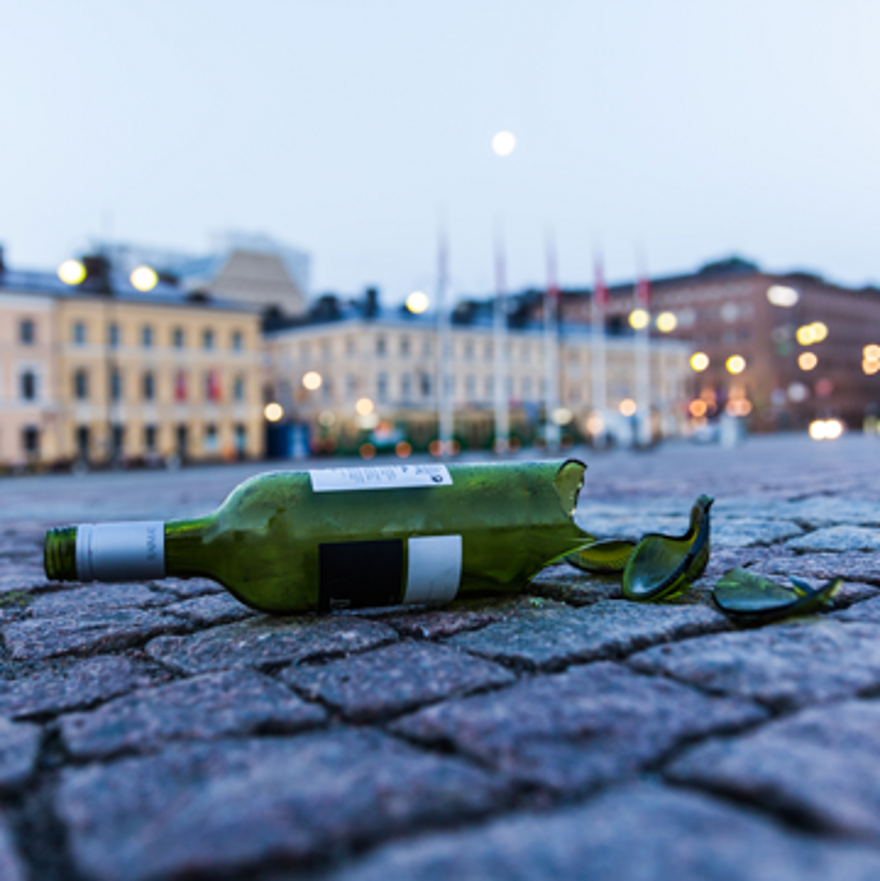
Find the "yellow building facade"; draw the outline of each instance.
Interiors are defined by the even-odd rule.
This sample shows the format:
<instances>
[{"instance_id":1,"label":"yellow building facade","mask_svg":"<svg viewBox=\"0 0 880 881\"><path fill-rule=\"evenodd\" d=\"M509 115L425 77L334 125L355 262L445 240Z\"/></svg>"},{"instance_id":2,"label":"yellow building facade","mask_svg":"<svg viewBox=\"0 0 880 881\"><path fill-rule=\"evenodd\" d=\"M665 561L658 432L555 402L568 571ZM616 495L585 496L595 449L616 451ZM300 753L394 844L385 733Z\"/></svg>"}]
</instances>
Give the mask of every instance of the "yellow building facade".
<instances>
[{"instance_id":1,"label":"yellow building facade","mask_svg":"<svg viewBox=\"0 0 880 881\"><path fill-rule=\"evenodd\" d=\"M267 384L288 418L311 424L314 436L331 435L343 442L363 435L363 427L376 423L396 426L419 447L437 437L438 331L431 321L384 319L355 319L294 327L266 334ZM494 428L495 339L490 326L453 326L450 332L451 351L447 366L456 434L467 447L480 448L490 443ZM545 340L541 329L508 330L506 344L507 377L511 432L526 437L537 422L546 397ZM682 424L690 348L680 343L653 341L649 352L651 397L655 436L676 435ZM568 431L576 437L586 436L586 421L593 408L593 344L589 333L563 333L558 342L558 406L572 413ZM620 419L620 404L636 397L636 342L631 336L605 339L607 418L610 424ZM373 408L369 419L359 418L357 403L365 398ZM629 431L628 422L620 422L620 432ZM308 374L318 374L320 385L311 389L316 380Z\"/></svg>"},{"instance_id":2,"label":"yellow building facade","mask_svg":"<svg viewBox=\"0 0 880 881\"><path fill-rule=\"evenodd\" d=\"M40 282L37 274L19 273L0 281L0 465L8 467L85 463L149 464L259 458L265 453L260 354L260 316L254 308L203 298L88 293Z\"/></svg>"}]
</instances>

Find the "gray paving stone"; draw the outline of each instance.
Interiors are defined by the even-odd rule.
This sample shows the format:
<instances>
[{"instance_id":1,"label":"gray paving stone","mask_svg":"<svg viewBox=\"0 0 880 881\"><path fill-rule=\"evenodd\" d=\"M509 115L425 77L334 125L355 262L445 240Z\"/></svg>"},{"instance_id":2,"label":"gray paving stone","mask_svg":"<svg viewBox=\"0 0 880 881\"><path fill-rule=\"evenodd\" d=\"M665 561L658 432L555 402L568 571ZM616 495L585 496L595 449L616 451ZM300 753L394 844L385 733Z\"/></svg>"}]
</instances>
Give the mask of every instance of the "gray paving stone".
<instances>
[{"instance_id":1,"label":"gray paving stone","mask_svg":"<svg viewBox=\"0 0 880 881\"><path fill-rule=\"evenodd\" d=\"M707 797L643 783L604 794L584 805L545 813L520 813L463 831L434 834L384 846L352 866L325 878L334 881L387 881L392 878L413 881L531 881L535 879L588 879L592 881L801 881L873 881L880 871L880 855L876 850L856 844L814 839L793 833L749 811L737 809Z\"/></svg>"},{"instance_id":2,"label":"gray paving stone","mask_svg":"<svg viewBox=\"0 0 880 881\"><path fill-rule=\"evenodd\" d=\"M787 542L787 547L795 551L810 552L827 552L842 553L872 551L880 550L880 530L848 525L840 525L820 529L797 538L792 539Z\"/></svg>"},{"instance_id":3,"label":"gray paving stone","mask_svg":"<svg viewBox=\"0 0 880 881\"><path fill-rule=\"evenodd\" d=\"M230 594L225 592L220 594L213 594L198 596L175 603L166 607L165 611L178 616L194 625L205 627L237 621L252 617L259 613L243 604Z\"/></svg>"},{"instance_id":4,"label":"gray paving stone","mask_svg":"<svg viewBox=\"0 0 880 881\"><path fill-rule=\"evenodd\" d=\"M880 841L880 705L874 701L852 701L805 710L792 717L768 724L756 732L748 735L698 746L675 762L666 772L672 780L702 786L757 803L766 809L780 810L810 821L811 826L837 833Z\"/></svg>"},{"instance_id":5,"label":"gray paving stone","mask_svg":"<svg viewBox=\"0 0 880 881\"><path fill-rule=\"evenodd\" d=\"M750 518L744 519L714 519L711 526L711 541L714 548L741 548L753 546L767 546L803 534L803 529L793 521Z\"/></svg>"},{"instance_id":6,"label":"gray paving stone","mask_svg":"<svg viewBox=\"0 0 880 881\"><path fill-rule=\"evenodd\" d=\"M854 605L840 611L836 611L831 614L833 618L844 621L880 624L880 598L875 593L874 597L863 602L858 602Z\"/></svg>"},{"instance_id":7,"label":"gray paving stone","mask_svg":"<svg viewBox=\"0 0 880 881\"><path fill-rule=\"evenodd\" d=\"M880 585L880 564L876 555L865 553L814 553L796 554L783 551L765 560L755 563L753 567L754 571L770 576L791 574L807 578L811 577L823 582L838 576L853 582Z\"/></svg>"},{"instance_id":8,"label":"gray paving stone","mask_svg":"<svg viewBox=\"0 0 880 881\"><path fill-rule=\"evenodd\" d=\"M5 881L26 881L30 876L16 850L9 824L4 814L0 811L0 877Z\"/></svg>"},{"instance_id":9,"label":"gray paving stone","mask_svg":"<svg viewBox=\"0 0 880 881\"><path fill-rule=\"evenodd\" d=\"M463 694L484 688L506 685L516 681L516 677L503 667L445 646L422 642L403 642L318 666L305 665L288 668L281 673L281 678L311 699L320 699L341 712L345 717L354 721L365 722L401 713L452 695Z\"/></svg>"},{"instance_id":10,"label":"gray paving stone","mask_svg":"<svg viewBox=\"0 0 880 881\"><path fill-rule=\"evenodd\" d=\"M651 674L663 674L713 693L742 696L769 706L790 709L852 696L880 686L880 628L871 624L846 623L825 619L806 619L802 622L767 627L758 631L745 631L708 636L675 645L658 646L630 658L629 663L634 669Z\"/></svg>"},{"instance_id":11,"label":"gray paving stone","mask_svg":"<svg viewBox=\"0 0 880 881\"><path fill-rule=\"evenodd\" d=\"M123 752L151 750L170 740L206 740L265 732L290 733L320 724L326 719L326 713L322 708L305 702L275 680L251 670L230 670L142 689L114 700L93 711L66 715L60 721L63 738L70 752L78 758L105 757Z\"/></svg>"},{"instance_id":12,"label":"gray paving stone","mask_svg":"<svg viewBox=\"0 0 880 881\"><path fill-rule=\"evenodd\" d=\"M479 629L501 618L503 614L504 603L490 602L484 602L473 604L456 604L445 609L397 613L381 617L382 623L392 627L402 636L425 639L434 639L452 635L459 632Z\"/></svg>"},{"instance_id":13,"label":"gray paving stone","mask_svg":"<svg viewBox=\"0 0 880 881\"><path fill-rule=\"evenodd\" d=\"M144 610L133 608L87 609L80 612L76 608L56 618L41 617L14 621L3 629L3 636L11 657L15 660L36 660L70 654L80 655L126 648L160 634L186 629L187 625L182 619L159 610Z\"/></svg>"},{"instance_id":14,"label":"gray paving stone","mask_svg":"<svg viewBox=\"0 0 880 881\"><path fill-rule=\"evenodd\" d=\"M0 715L18 719L57 714L66 711L85 708L97 702L117 696L149 682L149 678L142 666L125 657L117 656L104 656L81 660L64 670L51 670L14 680L0 680Z\"/></svg>"},{"instance_id":15,"label":"gray paving stone","mask_svg":"<svg viewBox=\"0 0 880 881\"><path fill-rule=\"evenodd\" d=\"M569 669L564 674L537 677L495 693L448 701L423 709L392 724L391 730L428 745L452 744L455 748L519 782L543 787L556 792L580 792L630 775L653 762L682 741L725 730L730 731L762 719L766 712L751 703L711 698L667 680L636 675L621 665L604 662Z\"/></svg>"},{"instance_id":16,"label":"gray paving stone","mask_svg":"<svg viewBox=\"0 0 880 881\"><path fill-rule=\"evenodd\" d=\"M155 589L169 592L182 599L186 599L198 596L220 593L225 595L226 591L220 584L209 579L199 578L180 579L176 578L168 578L158 581L147 583Z\"/></svg>"},{"instance_id":17,"label":"gray paving stone","mask_svg":"<svg viewBox=\"0 0 880 881\"><path fill-rule=\"evenodd\" d=\"M526 590L529 594L541 596L575 606L586 606L605 600L622 598L621 576L617 574L609 575L596 575L578 570L567 564L558 564L546 568L531 581Z\"/></svg>"},{"instance_id":18,"label":"gray paving stone","mask_svg":"<svg viewBox=\"0 0 880 881\"><path fill-rule=\"evenodd\" d=\"M156 756L130 759L64 772L56 801L56 812L67 828L69 846L78 872L95 881L139 881L145 879L241 873L261 864L295 863L325 855L333 850L393 836L426 823L465 819L495 808L507 794L503 783L457 759L427 754L374 731L339 730L330 734L171 746Z\"/></svg>"},{"instance_id":19,"label":"gray paving stone","mask_svg":"<svg viewBox=\"0 0 880 881\"><path fill-rule=\"evenodd\" d=\"M193 673L240 666L263 668L302 661L312 658L365 650L397 639L396 631L386 625L352 616L331 616L325 617L303 616L292 618L260 617L214 628L186 637L161 637L149 643L146 648L149 655L160 662L184 672Z\"/></svg>"},{"instance_id":20,"label":"gray paving stone","mask_svg":"<svg viewBox=\"0 0 880 881\"><path fill-rule=\"evenodd\" d=\"M471 633L460 633L448 639L449 644L520 669L535 670L557 670L569 665L597 659L619 657L653 644L719 630L728 626L723 616L712 609L692 606L646 605L624 601L610 600L575 609L547 601L537 607L527 603L519 607L503 620Z\"/></svg>"},{"instance_id":21,"label":"gray paving stone","mask_svg":"<svg viewBox=\"0 0 880 881\"><path fill-rule=\"evenodd\" d=\"M880 527L880 501L868 499L836 498L827 494L789 503L792 511L791 516L811 529L843 524L874 527Z\"/></svg>"},{"instance_id":22,"label":"gray paving stone","mask_svg":"<svg viewBox=\"0 0 880 881\"><path fill-rule=\"evenodd\" d=\"M122 608L148 609L165 605L172 601L174 597L152 590L143 584L101 584L62 590L37 596L29 603L27 610L30 616L58 618L71 615L79 616Z\"/></svg>"},{"instance_id":23,"label":"gray paving stone","mask_svg":"<svg viewBox=\"0 0 880 881\"><path fill-rule=\"evenodd\" d=\"M15 723L0 717L0 794L9 794L23 787L34 770L41 737L41 730L39 726L25 723Z\"/></svg>"}]
</instances>

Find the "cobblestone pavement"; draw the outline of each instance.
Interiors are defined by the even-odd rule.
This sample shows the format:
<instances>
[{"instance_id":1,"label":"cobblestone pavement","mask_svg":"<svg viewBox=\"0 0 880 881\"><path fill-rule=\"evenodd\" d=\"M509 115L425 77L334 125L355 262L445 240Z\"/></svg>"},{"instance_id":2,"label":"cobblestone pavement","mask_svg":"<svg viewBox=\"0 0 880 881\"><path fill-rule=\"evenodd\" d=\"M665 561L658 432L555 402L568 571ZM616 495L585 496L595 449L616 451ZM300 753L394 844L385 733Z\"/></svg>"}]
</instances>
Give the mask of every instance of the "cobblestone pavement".
<instances>
[{"instance_id":1,"label":"cobblestone pavement","mask_svg":"<svg viewBox=\"0 0 880 881\"><path fill-rule=\"evenodd\" d=\"M548 568L519 598L460 603L447 610L397 609L322 617L270 618L248 611L207 580L84 586L46 583L41 569L41 541L45 526L95 519L184 516L210 509L256 466L145 473L9 478L0 483L0 878L10 881L140 881L175 878L347 881L374 879L743 879L873 879L880 872L880 442L851 436L825 445L798 438L752 439L737 451L672 444L647 454L583 453L590 466L578 517L599 535L636 535L650 529L683 531L690 503L699 492L714 493L712 558L706 576L676 605L635 605L622 599L617 578L593 578L564 567ZM839 572L847 581L833 608L816 617L739 631L712 607L708 591L720 573L737 564L775 577L795 573L817 583Z\"/></svg>"}]
</instances>

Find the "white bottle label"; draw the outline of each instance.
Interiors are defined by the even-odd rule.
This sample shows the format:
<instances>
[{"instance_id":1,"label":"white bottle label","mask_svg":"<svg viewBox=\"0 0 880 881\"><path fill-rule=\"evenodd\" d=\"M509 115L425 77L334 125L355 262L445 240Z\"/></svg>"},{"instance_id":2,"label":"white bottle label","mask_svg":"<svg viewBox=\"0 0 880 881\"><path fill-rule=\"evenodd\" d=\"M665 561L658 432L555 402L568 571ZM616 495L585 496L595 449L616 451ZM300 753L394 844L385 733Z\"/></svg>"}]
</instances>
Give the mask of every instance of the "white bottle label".
<instances>
[{"instance_id":1,"label":"white bottle label","mask_svg":"<svg viewBox=\"0 0 880 881\"><path fill-rule=\"evenodd\" d=\"M407 545L408 559L406 588L403 603L442 603L449 602L456 596L461 578L462 562L462 537L458 535L416 537L408 539Z\"/></svg>"},{"instance_id":2,"label":"white bottle label","mask_svg":"<svg viewBox=\"0 0 880 881\"><path fill-rule=\"evenodd\" d=\"M445 465L425 464L423 465L395 465L372 467L358 467L318 470L309 471L313 492L324 492L431 487L452 485L452 478Z\"/></svg>"},{"instance_id":3,"label":"white bottle label","mask_svg":"<svg viewBox=\"0 0 880 881\"><path fill-rule=\"evenodd\" d=\"M144 521L101 524L82 524L77 526L76 547L77 578L82 582L95 581L110 582L117 581L146 580L165 577L164 548L164 523L160 521Z\"/></svg>"}]
</instances>

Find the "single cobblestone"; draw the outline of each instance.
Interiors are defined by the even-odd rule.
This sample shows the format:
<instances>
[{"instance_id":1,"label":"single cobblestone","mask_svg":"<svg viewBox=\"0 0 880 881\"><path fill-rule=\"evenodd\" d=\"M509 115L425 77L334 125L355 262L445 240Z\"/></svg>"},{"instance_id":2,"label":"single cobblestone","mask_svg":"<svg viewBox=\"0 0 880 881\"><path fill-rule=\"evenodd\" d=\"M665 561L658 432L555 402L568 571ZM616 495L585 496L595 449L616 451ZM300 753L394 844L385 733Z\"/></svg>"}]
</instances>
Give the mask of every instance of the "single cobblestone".
<instances>
[{"instance_id":1,"label":"single cobblestone","mask_svg":"<svg viewBox=\"0 0 880 881\"><path fill-rule=\"evenodd\" d=\"M153 757L120 760L106 765L64 771L55 811L66 825L76 869L86 878L101 881L144 881L148 879L242 872L263 864L293 864L328 854L332 850L387 838L427 823L463 819L484 813L499 804L507 792L502 783L456 759L429 755L376 732L341 730L329 734L172 746Z\"/></svg>"},{"instance_id":2,"label":"single cobblestone","mask_svg":"<svg viewBox=\"0 0 880 881\"><path fill-rule=\"evenodd\" d=\"M34 769L41 737L41 729L35 725L24 723L13 723L6 719L0 718L0 794L7 795L20 789L27 781Z\"/></svg>"},{"instance_id":3,"label":"single cobblestone","mask_svg":"<svg viewBox=\"0 0 880 881\"><path fill-rule=\"evenodd\" d=\"M547 568L538 574L530 583L527 588L528 593L576 606L587 606L605 600L622 598L621 576L617 574L609 575L596 575L579 570L567 564L559 564Z\"/></svg>"},{"instance_id":4,"label":"single cobblestone","mask_svg":"<svg viewBox=\"0 0 880 881\"><path fill-rule=\"evenodd\" d=\"M846 609L832 613L831 617L843 621L880 624L880 599L875 591L873 598L860 602Z\"/></svg>"},{"instance_id":5,"label":"single cobblestone","mask_svg":"<svg viewBox=\"0 0 880 881\"><path fill-rule=\"evenodd\" d=\"M733 549L768 546L793 537L803 535L803 529L793 521L749 518L750 519L716 519L711 524L711 541L714 548Z\"/></svg>"},{"instance_id":6,"label":"single cobblestone","mask_svg":"<svg viewBox=\"0 0 880 881\"><path fill-rule=\"evenodd\" d=\"M274 680L252 670L233 670L201 676L144 689L114 700L91 712L66 715L60 720L63 739L71 754L79 758L101 758L124 752L151 750L170 740L207 740L265 732L290 733L320 724L327 716L322 708L305 702Z\"/></svg>"},{"instance_id":7,"label":"single cobblestone","mask_svg":"<svg viewBox=\"0 0 880 881\"><path fill-rule=\"evenodd\" d=\"M90 609L86 608L81 613L74 609L56 619L43 617L14 621L3 629L3 636L11 657L15 660L36 660L70 654L80 655L122 649L164 633L186 629L186 621L158 610L142 610L134 608L116 608Z\"/></svg>"},{"instance_id":8,"label":"single cobblestone","mask_svg":"<svg viewBox=\"0 0 880 881\"><path fill-rule=\"evenodd\" d=\"M880 687L880 628L870 624L844 623L833 620L809 620L802 622L767 627L762 630L713 635L674 645L658 646L629 658L629 665L641 672L666 675L713 693L749 698L773 707L790 709L852 696Z\"/></svg>"},{"instance_id":9,"label":"single cobblestone","mask_svg":"<svg viewBox=\"0 0 880 881\"><path fill-rule=\"evenodd\" d=\"M94 703L120 695L150 681L143 666L123 656L105 656L82 660L63 670L49 670L15 680L0 680L0 714L16 719L24 719L88 707Z\"/></svg>"},{"instance_id":10,"label":"single cobblestone","mask_svg":"<svg viewBox=\"0 0 880 881\"><path fill-rule=\"evenodd\" d=\"M875 701L853 701L803 711L796 716L771 723L749 735L699 746L672 764L667 773L672 780L702 786L807 820L812 827L836 833L880 841L880 704Z\"/></svg>"},{"instance_id":11,"label":"single cobblestone","mask_svg":"<svg viewBox=\"0 0 880 881\"><path fill-rule=\"evenodd\" d=\"M325 881L386 881L400 878L409 881L530 881L534 879L567 878L594 881L708 881L826 881L839 878L848 881L874 881L880 871L880 853L864 846L810 839L770 823L760 816L699 795L642 783L605 794L582 806L542 813L517 814L463 831L428 835L406 842L389 844L366 857L362 863L329 876Z\"/></svg>"},{"instance_id":12,"label":"single cobblestone","mask_svg":"<svg viewBox=\"0 0 880 881\"><path fill-rule=\"evenodd\" d=\"M792 550L804 552L823 552L846 553L872 551L880 550L880 530L847 525L841 525L820 529L787 542L787 547Z\"/></svg>"},{"instance_id":13,"label":"single cobblestone","mask_svg":"<svg viewBox=\"0 0 880 881\"><path fill-rule=\"evenodd\" d=\"M0 811L0 877L5 881L28 881L29 876L15 848L10 828L4 814Z\"/></svg>"},{"instance_id":14,"label":"single cobblestone","mask_svg":"<svg viewBox=\"0 0 880 881\"><path fill-rule=\"evenodd\" d=\"M790 503L791 517L811 529L815 529L844 524L868 527L880 527L880 504L876 500L845 498L836 498L827 494Z\"/></svg>"},{"instance_id":15,"label":"single cobblestone","mask_svg":"<svg viewBox=\"0 0 880 881\"><path fill-rule=\"evenodd\" d=\"M836 577L841 577L853 582L880 586L880 565L876 556L864 553L845 554L835 553L813 553L797 554L781 552L752 566L753 570L770 577L791 574L801 577L811 577L823 582Z\"/></svg>"},{"instance_id":16,"label":"single cobblestone","mask_svg":"<svg viewBox=\"0 0 880 881\"><path fill-rule=\"evenodd\" d=\"M402 636L424 639L434 639L452 635L459 632L477 630L503 617L503 603L458 604L448 608L416 612L406 612L383 616L380 622L392 627Z\"/></svg>"},{"instance_id":17,"label":"single cobblestone","mask_svg":"<svg viewBox=\"0 0 880 881\"><path fill-rule=\"evenodd\" d=\"M259 613L246 606L229 594L225 593L199 596L167 606L166 611L180 617L194 625L206 627L229 623L253 617Z\"/></svg>"},{"instance_id":18,"label":"single cobblestone","mask_svg":"<svg viewBox=\"0 0 880 881\"><path fill-rule=\"evenodd\" d=\"M156 589L169 592L182 599L186 599L211 594L226 594L225 588L213 580L202 578L179 579L175 578L167 578L160 581L147 583Z\"/></svg>"},{"instance_id":19,"label":"single cobblestone","mask_svg":"<svg viewBox=\"0 0 880 881\"><path fill-rule=\"evenodd\" d=\"M447 646L424 643L403 642L319 666L300 666L288 668L282 672L281 678L312 700L319 699L340 711L346 718L359 722L365 722L401 713L445 697L508 684L516 681L516 677L506 669L494 663L470 656Z\"/></svg>"},{"instance_id":20,"label":"single cobblestone","mask_svg":"<svg viewBox=\"0 0 880 881\"><path fill-rule=\"evenodd\" d=\"M392 724L391 730L428 745L449 745L517 781L559 792L580 792L625 777L650 764L679 743L714 732L735 730L764 718L765 712L751 703L711 698L667 680L640 676L617 664L605 662L574 668L562 674L528 680L500 692L449 701L421 710Z\"/></svg>"},{"instance_id":21,"label":"single cobblestone","mask_svg":"<svg viewBox=\"0 0 880 881\"><path fill-rule=\"evenodd\" d=\"M56 592L43 594L36 597L28 604L27 610L29 617L49 617L57 619L63 616L80 616L91 613L98 614L120 608L149 609L169 604L175 598L168 594L155 591L144 585L138 584L103 584L92 586L62 589Z\"/></svg>"},{"instance_id":22,"label":"single cobblestone","mask_svg":"<svg viewBox=\"0 0 880 881\"><path fill-rule=\"evenodd\" d=\"M161 637L147 644L147 653L158 661L183 672L194 673L240 666L263 668L299 662L312 658L365 650L397 639L396 631L382 624L351 616L343 616L283 618L261 616L241 622L222 626L184 637Z\"/></svg>"},{"instance_id":23,"label":"single cobblestone","mask_svg":"<svg viewBox=\"0 0 880 881\"><path fill-rule=\"evenodd\" d=\"M512 611L505 619L473 633L457 634L448 640L449 644L517 668L549 671L562 669L568 665L599 659L620 657L650 645L723 629L729 625L720 613L708 608L641 604L610 600L575 609L549 602L536 606L526 603Z\"/></svg>"}]
</instances>

